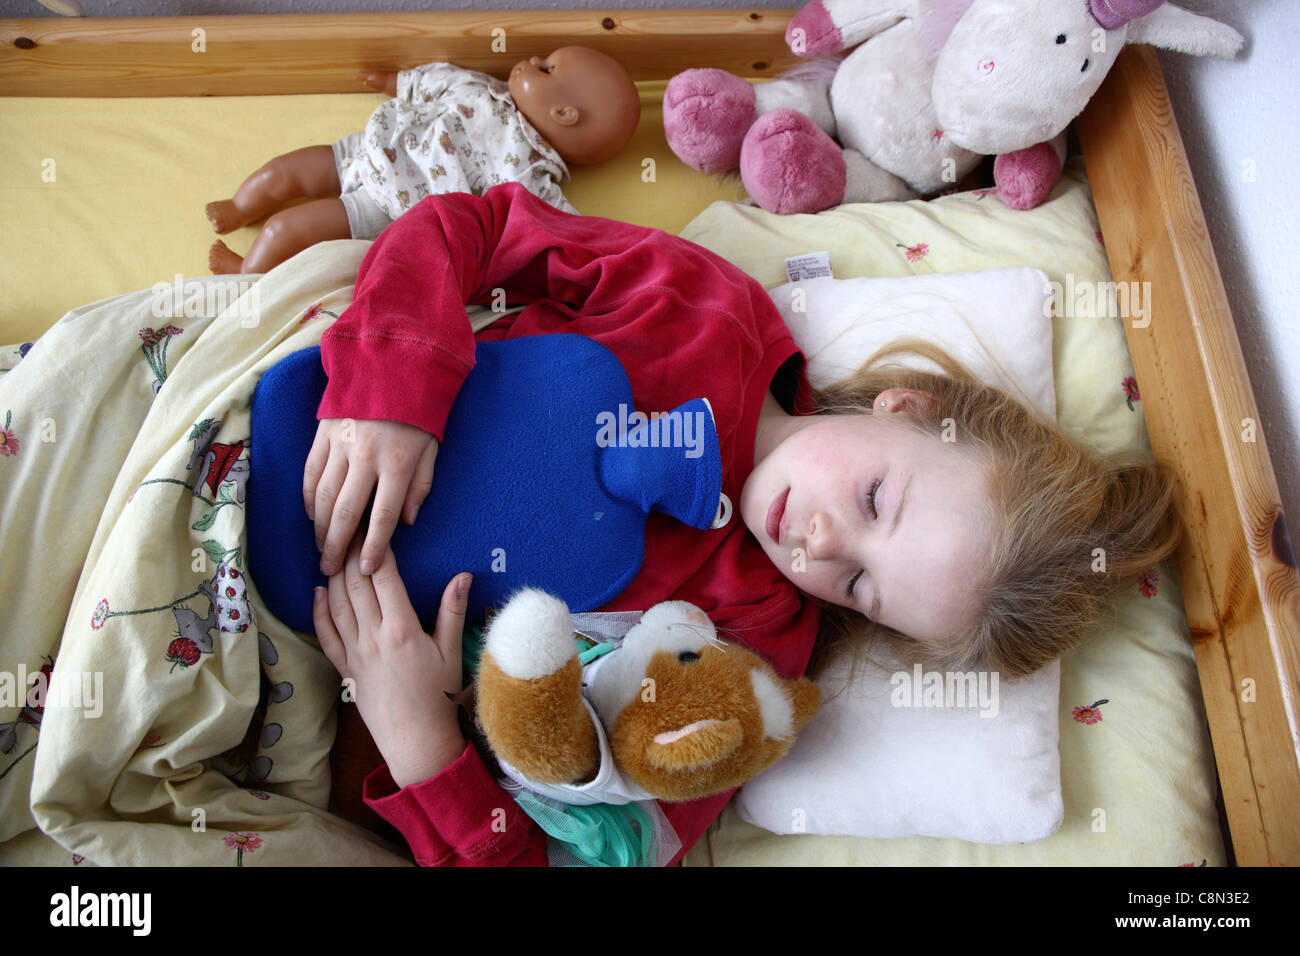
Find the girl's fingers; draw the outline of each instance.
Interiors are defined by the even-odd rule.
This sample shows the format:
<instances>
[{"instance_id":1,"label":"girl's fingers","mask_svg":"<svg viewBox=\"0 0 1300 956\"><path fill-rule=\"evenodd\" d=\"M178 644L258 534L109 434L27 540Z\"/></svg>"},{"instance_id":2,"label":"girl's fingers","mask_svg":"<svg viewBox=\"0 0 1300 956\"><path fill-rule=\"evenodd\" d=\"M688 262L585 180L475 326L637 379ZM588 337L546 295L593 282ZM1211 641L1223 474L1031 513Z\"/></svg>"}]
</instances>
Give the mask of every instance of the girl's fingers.
<instances>
[{"instance_id":1,"label":"girl's fingers","mask_svg":"<svg viewBox=\"0 0 1300 956\"><path fill-rule=\"evenodd\" d=\"M351 602L351 608L357 624L358 633L373 636L378 632L382 619L379 603L370 577L360 572L360 560L361 548L358 542L354 541L349 548L345 557L343 574L345 591Z\"/></svg>"},{"instance_id":2,"label":"girl's fingers","mask_svg":"<svg viewBox=\"0 0 1300 956\"><path fill-rule=\"evenodd\" d=\"M337 497L344 485L348 471L348 459L339 449L331 449L327 463L315 488L314 514L315 542L318 550L323 550Z\"/></svg>"},{"instance_id":3,"label":"girl's fingers","mask_svg":"<svg viewBox=\"0 0 1300 956\"><path fill-rule=\"evenodd\" d=\"M328 586L328 613L332 619L332 623L349 655L356 650L358 639L358 625L343 573L337 573L329 577Z\"/></svg>"},{"instance_id":4,"label":"girl's fingers","mask_svg":"<svg viewBox=\"0 0 1300 956\"><path fill-rule=\"evenodd\" d=\"M326 426L323 421L318 428L304 468L303 485L303 494L305 509L310 521L315 519L316 490L329 458L329 439L326 433Z\"/></svg>"},{"instance_id":5,"label":"girl's fingers","mask_svg":"<svg viewBox=\"0 0 1300 956\"><path fill-rule=\"evenodd\" d=\"M328 588L318 588L314 590L313 603L313 617L317 639L323 653L341 675L347 676L348 666L348 657L346 645L335 628L330 613Z\"/></svg>"},{"instance_id":6,"label":"girl's fingers","mask_svg":"<svg viewBox=\"0 0 1300 956\"><path fill-rule=\"evenodd\" d=\"M468 595L473 575L467 572L463 572L452 579L444 590L433 637L445 660L459 658L468 600Z\"/></svg>"},{"instance_id":7,"label":"girl's fingers","mask_svg":"<svg viewBox=\"0 0 1300 956\"><path fill-rule=\"evenodd\" d=\"M376 478L375 472L366 464L359 462L349 463L346 480L332 509L322 551L321 572L327 576L341 568L348 550L374 489Z\"/></svg>"},{"instance_id":8,"label":"girl's fingers","mask_svg":"<svg viewBox=\"0 0 1300 956\"><path fill-rule=\"evenodd\" d=\"M365 542L361 550L362 573L371 574L379 567L401 514L406 481L395 478L390 471L380 472L374 502L371 508Z\"/></svg>"},{"instance_id":9,"label":"girl's fingers","mask_svg":"<svg viewBox=\"0 0 1300 956\"><path fill-rule=\"evenodd\" d=\"M395 556L390 546L386 546L378 567L370 577L379 606L380 615L383 620L389 620L404 614L415 615L408 593L398 570Z\"/></svg>"},{"instance_id":10,"label":"girl's fingers","mask_svg":"<svg viewBox=\"0 0 1300 956\"><path fill-rule=\"evenodd\" d=\"M439 445L438 441L431 437L418 462L405 496L403 507L403 514L408 524L414 524L417 511L431 490L435 460Z\"/></svg>"}]
</instances>

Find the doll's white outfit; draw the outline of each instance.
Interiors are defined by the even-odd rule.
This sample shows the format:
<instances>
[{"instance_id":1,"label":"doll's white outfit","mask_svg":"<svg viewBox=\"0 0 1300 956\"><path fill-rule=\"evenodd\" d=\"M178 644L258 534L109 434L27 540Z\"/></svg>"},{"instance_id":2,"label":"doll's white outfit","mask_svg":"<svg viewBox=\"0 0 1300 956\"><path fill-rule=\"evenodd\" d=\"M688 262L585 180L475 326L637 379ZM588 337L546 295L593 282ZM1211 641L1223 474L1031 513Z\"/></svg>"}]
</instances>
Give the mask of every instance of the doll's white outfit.
<instances>
[{"instance_id":1,"label":"doll's white outfit","mask_svg":"<svg viewBox=\"0 0 1300 956\"><path fill-rule=\"evenodd\" d=\"M466 192L478 195L499 183L517 181L544 201L566 212L577 213L564 197L559 184L570 175L562 159L516 108L506 83L490 75L457 67L449 63L433 63L398 73L397 95L376 108L363 132L354 133L332 144L344 204L353 238L372 239L405 211L430 194Z\"/></svg>"}]
</instances>

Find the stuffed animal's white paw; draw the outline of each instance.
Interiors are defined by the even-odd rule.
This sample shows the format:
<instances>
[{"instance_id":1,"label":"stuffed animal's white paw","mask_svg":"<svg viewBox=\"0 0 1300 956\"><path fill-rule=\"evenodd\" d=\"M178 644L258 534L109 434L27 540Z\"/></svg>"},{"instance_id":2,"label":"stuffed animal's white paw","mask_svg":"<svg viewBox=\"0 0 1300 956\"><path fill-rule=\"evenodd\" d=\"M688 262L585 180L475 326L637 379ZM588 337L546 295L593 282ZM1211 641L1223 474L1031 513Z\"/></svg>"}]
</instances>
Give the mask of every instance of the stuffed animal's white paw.
<instances>
[{"instance_id":1,"label":"stuffed animal's white paw","mask_svg":"<svg viewBox=\"0 0 1300 956\"><path fill-rule=\"evenodd\" d=\"M484 651L491 655L502 672L517 679L534 680L557 672L576 654L570 610L565 603L547 592L534 588L524 588L514 594L492 621L485 636Z\"/></svg>"}]
</instances>

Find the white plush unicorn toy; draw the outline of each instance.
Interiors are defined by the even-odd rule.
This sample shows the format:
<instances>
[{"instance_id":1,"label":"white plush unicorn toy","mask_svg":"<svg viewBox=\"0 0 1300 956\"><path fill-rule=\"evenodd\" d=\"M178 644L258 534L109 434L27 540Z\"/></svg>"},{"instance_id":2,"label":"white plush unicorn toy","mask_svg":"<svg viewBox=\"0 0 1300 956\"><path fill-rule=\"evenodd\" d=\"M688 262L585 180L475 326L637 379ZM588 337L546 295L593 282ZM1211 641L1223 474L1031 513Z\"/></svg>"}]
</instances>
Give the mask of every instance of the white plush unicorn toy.
<instances>
[{"instance_id":1,"label":"white plush unicorn toy","mask_svg":"<svg viewBox=\"0 0 1300 956\"><path fill-rule=\"evenodd\" d=\"M1233 28L1160 0L816 0L801 9L787 27L786 40L794 54L821 58L769 83L751 84L720 69L692 69L671 79L664 95L664 122L669 145L685 163L706 173L739 169L746 189L761 208L780 213L815 212L843 202L884 201L932 195L951 187L986 155L997 155L994 174L1002 200L1015 208L1029 209L1043 202L1059 179L1065 151L1065 129L1091 99L1126 43L1146 43L1195 55L1234 57L1244 40Z\"/></svg>"}]
</instances>

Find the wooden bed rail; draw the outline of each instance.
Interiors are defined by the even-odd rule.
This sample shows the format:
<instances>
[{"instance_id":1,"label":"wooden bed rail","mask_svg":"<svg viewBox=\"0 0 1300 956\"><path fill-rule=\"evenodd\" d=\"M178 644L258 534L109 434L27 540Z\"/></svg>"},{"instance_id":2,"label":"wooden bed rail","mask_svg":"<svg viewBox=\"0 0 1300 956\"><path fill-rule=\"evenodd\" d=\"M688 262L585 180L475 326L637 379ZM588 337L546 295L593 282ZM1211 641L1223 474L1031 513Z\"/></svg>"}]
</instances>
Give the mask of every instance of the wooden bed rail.
<instances>
[{"instance_id":1,"label":"wooden bed rail","mask_svg":"<svg viewBox=\"0 0 1300 956\"><path fill-rule=\"evenodd\" d=\"M615 55L636 80L666 79L690 66L715 66L746 76L771 75L797 62L781 40L793 10L703 9L438 12L363 14L14 19L0 20L0 95L60 97L242 95L365 92L353 75L359 70L408 68L440 60L504 77L516 61L573 42Z\"/></svg>"},{"instance_id":2,"label":"wooden bed rail","mask_svg":"<svg viewBox=\"0 0 1300 956\"><path fill-rule=\"evenodd\" d=\"M1126 49L1077 125L1115 282L1150 281L1150 325L1141 329L1125 325L1154 454L1174 466L1181 479L1178 505L1186 535L1178 556L1180 576L1236 859L1239 865L1300 865L1300 735L1297 731L1297 698L1300 694L1300 580L1261 423L1222 281L1155 51L1144 45Z\"/></svg>"},{"instance_id":3,"label":"wooden bed rail","mask_svg":"<svg viewBox=\"0 0 1300 956\"><path fill-rule=\"evenodd\" d=\"M1178 507L1186 531L1178 565L1235 856L1239 865L1300 864L1300 583L1260 419L1203 215L1154 50L1127 48L1077 125L1115 280L1150 282L1151 322L1147 328L1125 327L1154 454L1180 476ZM362 68L397 69L443 59L504 77L515 60L579 42L614 54L638 80L661 80L692 66L716 66L747 77L770 76L797 61L782 41L792 10L700 10L511 11L157 18L0 20L0 95L77 97L295 94L363 91L353 75Z\"/></svg>"}]
</instances>

